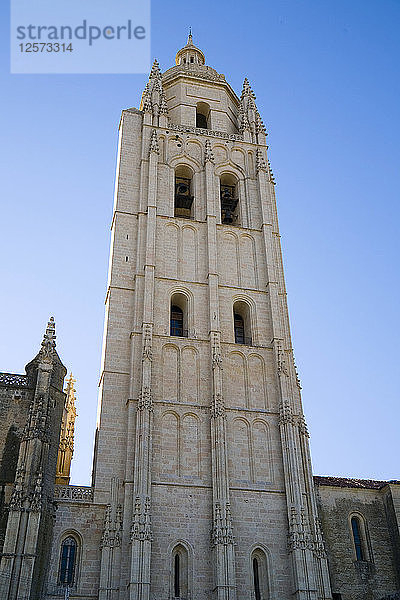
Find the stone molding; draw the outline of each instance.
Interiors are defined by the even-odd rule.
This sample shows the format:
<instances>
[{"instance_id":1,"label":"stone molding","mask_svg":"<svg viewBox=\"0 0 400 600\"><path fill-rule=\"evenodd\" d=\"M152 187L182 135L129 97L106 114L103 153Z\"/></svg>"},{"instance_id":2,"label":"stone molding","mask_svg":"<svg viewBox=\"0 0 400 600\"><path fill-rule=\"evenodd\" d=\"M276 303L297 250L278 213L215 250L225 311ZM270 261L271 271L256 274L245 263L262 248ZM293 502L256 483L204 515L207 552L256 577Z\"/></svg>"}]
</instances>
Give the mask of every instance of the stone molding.
<instances>
[{"instance_id":1,"label":"stone molding","mask_svg":"<svg viewBox=\"0 0 400 600\"><path fill-rule=\"evenodd\" d=\"M93 488L86 486L68 486L56 485L55 488L54 498L56 501L77 502L93 502Z\"/></svg>"},{"instance_id":2,"label":"stone molding","mask_svg":"<svg viewBox=\"0 0 400 600\"><path fill-rule=\"evenodd\" d=\"M185 133L193 133L197 135L203 135L205 136L221 138L233 141L238 141L243 142L243 134L230 134L226 132L219 131L200 128L195 127L187 125L181 125L170 123L168 123L168 129L173 131L177 131Z\"/></svg>"}]
</instances>

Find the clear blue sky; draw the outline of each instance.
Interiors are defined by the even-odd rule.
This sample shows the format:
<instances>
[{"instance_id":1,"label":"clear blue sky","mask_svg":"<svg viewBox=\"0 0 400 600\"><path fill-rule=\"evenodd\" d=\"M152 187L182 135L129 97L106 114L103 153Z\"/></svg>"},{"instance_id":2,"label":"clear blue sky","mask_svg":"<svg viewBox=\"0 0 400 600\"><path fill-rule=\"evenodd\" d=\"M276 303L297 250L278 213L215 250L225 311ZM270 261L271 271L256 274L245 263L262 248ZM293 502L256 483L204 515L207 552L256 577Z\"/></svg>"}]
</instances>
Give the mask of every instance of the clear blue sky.
<instances>
[{"instance_id":1,"label":"clear blue sky","mask_svg":"<svg viewBox=\"0 0 400 600\"><path fill-rule=\"evenodd\" d=\"M188 26L192 25L195 43L205 52L207 63L225 75L238 94L247 75L257 96L258 106L269 131L270 158L275 176L295 354L303 388L303 402L310 431L315 474L399 479L398 455L399 407L399 268L399 55L400 2L391 0L313 1L249 1L244 4L225 2L152 1L152 53L164 70L173 64L175 53L186 41ZM99 374L119 116L123 107L138 106L147 75L9 75L8 8L2 7L1 21L1 223L1 254L0 371L21 372L38 350L49 314L56 317L59 355L77 379L78 407L73 483L89 483Z\"/></svg>"}]
</instances>

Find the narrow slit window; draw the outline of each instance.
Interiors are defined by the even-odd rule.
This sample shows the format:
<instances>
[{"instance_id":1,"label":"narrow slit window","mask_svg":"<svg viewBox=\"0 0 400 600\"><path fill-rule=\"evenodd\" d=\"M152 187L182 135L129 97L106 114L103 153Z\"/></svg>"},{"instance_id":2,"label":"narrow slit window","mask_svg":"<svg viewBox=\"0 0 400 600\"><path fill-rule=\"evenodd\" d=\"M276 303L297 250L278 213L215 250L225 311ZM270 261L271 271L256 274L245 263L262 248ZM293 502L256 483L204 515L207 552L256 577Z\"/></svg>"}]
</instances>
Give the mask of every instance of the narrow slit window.
<instances>
[{"instance_id":1,"label":"narrow slit window","mask_svg":"<svg viewBox=\"0 0 400 600\"><path fill-rule=\"evenodd\" d=\"M171 587L170 597L181 600L186 600L190 597L188 577L188 553L185 547L181 544L177 545L172 552Z\"/></svg>"},{"instance_id":2,"label":"narrow slit window","mask_svg":"<svg viewBox=\"0 0 400 600\"><path fill-rule=\"evenodd\" d=\"M360 520L356 517L352 517L351 522L354 544L355 546L356 558L359 562L365 560L362 542L361 533Z\"/></svg>"},{"instance_id":3,"label":"narrow slit window","mask_svg":"<svg viewBox=\"0 0 400 600\"><path fill-rule=\"evenodd\" d=\"M257 558L253 558L253 574L254 588L255 600L261 600L260 585L260 579L259 566Z\"/></svg>"},{"instance_id":4,"label":"narrow slit window","mask_svg":"<svg viewBox=\"0 0 400 600\"><path fill-rule=\"evenodd\" d=\"M245 336L244 321L242 317L238 314L235 313L234 316L235 341L235 343L241 344L245 344Z\"/></svg>"},{"instance_id":5,"label":"narrow slit window","mask_svg":"<svg viewBox=\"0 0 400 600\"><path fill-rule=\"evenodd\" d=\"M180 598L180 557L179 553L176 553L174 560L174 597L176 598Z\"/></svg>"},{"instance_id":6,"label":"narrow slit window","mask_svg":"<svg viewBox=\"0 0 400 600\"><path fill-rule=\"evenodd\" d=\"M267 558L264 552L259 547L252 553L250 567L252 572L251 576L253 584L253 592L252 596L254 600L270 600L270 590L268 569Z\"/></svg>"},{"instance_id":7,"label":"narrow slit window","mask_svg":"<svg viewBox=\"0 0 400 600\"><path fill-rule=\"evenodd\" d=\"M183 312L181 308L175 305L172 305L171 310L170 333L171 336L183 337L184 333L183 322Z\"/></svg>"}]
</instances>

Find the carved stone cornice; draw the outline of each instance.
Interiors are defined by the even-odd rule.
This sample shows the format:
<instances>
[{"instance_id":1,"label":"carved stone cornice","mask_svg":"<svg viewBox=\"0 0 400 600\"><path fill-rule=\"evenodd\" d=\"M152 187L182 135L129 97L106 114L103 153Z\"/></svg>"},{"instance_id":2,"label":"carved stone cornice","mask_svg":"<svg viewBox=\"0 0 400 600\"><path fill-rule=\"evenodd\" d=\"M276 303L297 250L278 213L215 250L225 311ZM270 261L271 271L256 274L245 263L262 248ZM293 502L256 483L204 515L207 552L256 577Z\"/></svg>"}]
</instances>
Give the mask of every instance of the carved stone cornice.
<instances>
[{"instance_id":1,"label":"carved stone cornice","mask_svg":"<svg viewBox=\"0 0 400 600\"><path fill-rule=\"evenodd\" d=\"M93 487L83 486L56 485L54 492L54 497L57 501L76 502L93 502Z\"/></svg>"},{"instance_id":2,"label":"carved stone cornice","mask_svg":"<svg viewBox=\"0 0 400 600\"><path fill-rule=\"evenodd\" d=\"M243 134L230 134L226 132L210 130L208 129L198 128L186 125L182 125L170 123L169 122L168 127L169 130L181 132L186 133L192 133L196 135L202 135L210 137L215 137L229 140L234 141L238 141L243 142Z\"/></svg>"},{"instance_id":3,"label":"carved stone cornice","mask_svg":"<svg viewBox=\"0 0 400 600\"><path fill-rule=\"evenodd\" d=\"M209 66L192 63L185 63L187 64L182 64L172 67L165 72L162 77L163 79L163 83L165 83L179 75L196 78L204 79L213 82L217 82L227 83L224 74L219 74L216 70Z\"/></svg>"}]
</instances>

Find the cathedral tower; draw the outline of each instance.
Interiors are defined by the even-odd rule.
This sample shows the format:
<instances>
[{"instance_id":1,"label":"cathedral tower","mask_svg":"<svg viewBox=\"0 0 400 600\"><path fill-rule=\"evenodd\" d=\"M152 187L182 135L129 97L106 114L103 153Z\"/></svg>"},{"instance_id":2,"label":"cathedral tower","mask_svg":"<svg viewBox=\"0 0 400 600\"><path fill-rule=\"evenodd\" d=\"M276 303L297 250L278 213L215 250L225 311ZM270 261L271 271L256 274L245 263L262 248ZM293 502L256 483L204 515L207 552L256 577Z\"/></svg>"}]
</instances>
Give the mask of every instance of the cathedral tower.
<instances>
[{"instance_id":1,"label":"cathedral tower","mask_svg":"<svg viewBox=\"0 0 400 600\"><path fill-rule=\"evenodd\" d=\"M165 600L169 599L216 600L331 600L326 557L316 509L308 440L291 344L273 179L267 156L266 132L247 78L239 99L224 77L205 64L205 57L189 37L187 45L176 54L176 65L162 74L155 60L139 108L124 109L121 121L101 381L99 419L94 468L94 503L105 507L100 566L99 600Z\"/></svg>"}]
</instances>

